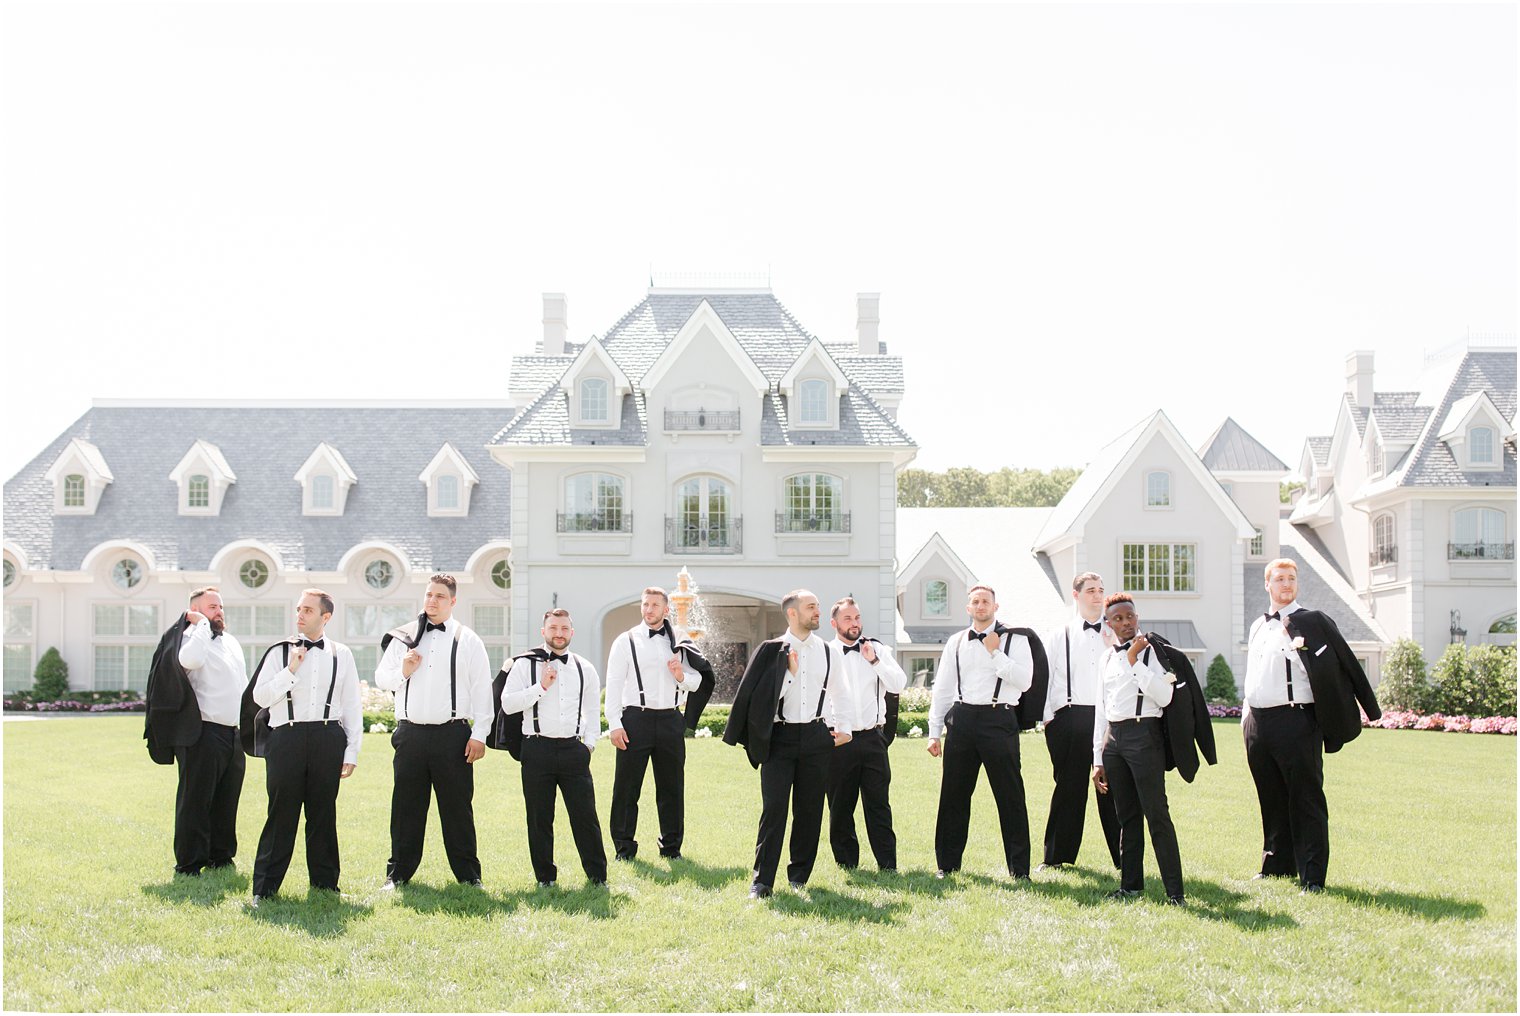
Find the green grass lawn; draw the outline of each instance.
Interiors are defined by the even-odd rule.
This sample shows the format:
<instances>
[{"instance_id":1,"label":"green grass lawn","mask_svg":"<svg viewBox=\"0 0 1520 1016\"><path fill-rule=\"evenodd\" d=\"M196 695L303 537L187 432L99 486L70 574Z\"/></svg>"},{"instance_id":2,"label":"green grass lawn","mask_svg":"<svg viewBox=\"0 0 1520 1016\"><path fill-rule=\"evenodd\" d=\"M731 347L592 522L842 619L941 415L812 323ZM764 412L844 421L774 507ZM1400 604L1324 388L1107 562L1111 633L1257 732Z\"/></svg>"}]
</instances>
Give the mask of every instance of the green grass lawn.
<instances>
[{"instance_id":1,"label":"green grass lawn","mask_svg":"<svg viewBox=\"0 0 1520 1016\"><path fill-rule=\"evenodd\" d=\"M752 903L746 896L759 804L758 778L739 751L713 739L689 741L686 860L669 862L656 855L652 777L645 790L640 861L612 865L610 891L585 887L561 811L557 841L562 888L538 890L529 870L517 764L494 751L478 767L475 800L485 891L452 885L433 818L423 865L413 886L382 896L391 779L388 737L368 735L356 777L344 783L339 808L346 899L307 895L300 843L281 898L248 911L249 874L265 807L262 761L250 759L240 815L238 871L175 881L170 848L175 769L151 764L142 745L140 716L4 723L4 1007L13 1010L124 1010L1508 1010L1516 1010L1516 739L1504 737L1372 730L1326 763L1333 835L1328 893L1303 897L1286 881L1251 882L1260 846L1259 819L1236 723L1217 724L1223 759L1190 786L1168 777L1191 907L1165 908L1148 851L1146 899L1122 904L1100 900L1115 883L1092 813L1080 865L1015 889L1002 869L994 806L984 782L976 797L965 871L944 882L933 879L933 823L939 776L920 739L893 745L894 803L902 876L841 872L824 843L810 889ZM1036 861L1051 782L1042 737L1022 739ZM613 754L605 741L593 760L604 832Z\"/></svg>"}]
</instances>

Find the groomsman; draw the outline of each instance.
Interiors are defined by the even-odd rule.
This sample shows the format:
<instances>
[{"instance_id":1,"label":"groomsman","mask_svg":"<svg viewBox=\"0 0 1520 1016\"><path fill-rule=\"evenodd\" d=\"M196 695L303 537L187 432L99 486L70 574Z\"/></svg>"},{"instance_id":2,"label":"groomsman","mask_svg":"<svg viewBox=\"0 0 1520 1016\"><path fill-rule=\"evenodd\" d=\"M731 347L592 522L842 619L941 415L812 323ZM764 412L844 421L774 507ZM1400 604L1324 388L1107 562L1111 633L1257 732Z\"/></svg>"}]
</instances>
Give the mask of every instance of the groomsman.
<instances>
[{"instance_id":1,"label":"groomsman","mask_svg":"<svg viewBox=\"0 0 1520 1016\"><path fill-rule=\"evenodd\" d=\"M679 859L684 836L684 792L685 726L680 711L681 700L701 683L701 675L685 663L676 650L678 639L669 619L669 597L660 586L644 589L640 604L642 621L613 640L608 662L606 711L611 743L617 749L610 816L610 830L617 860L631 860L637 852L638 804L647 767L653 762L656 801L660 830L658 849L662 856Z\"/></svg>"},{"instance_id":2,"label":"groomsman","mask_svg":"<svg viewBox=\"0 0 1520 1016\"><path fill-rule=\"evenodd\" d=\"M1092 780L1100 796L1111 795L1120 826L1120 886L1106 895L1110 899L1121 900L1139 896L1143 891L1144 825L1148 826L1169 905L1185 904L1179 848L1167 801L1164 776L1167 765L1166 735L1163 724L1164 709L1172 702L1175 677L1164 668L1158 652L1139 631L1139 618L1132 598L1122 591L1106 598L1106 620L1119 643L1103 657L1102 707L1091 728Z\"/></svg>"},{"instance_id":3,"label":"groomsman","mask_svg":"<svg viewBox=\"0 0 1520 1016\"><path fill-rule=\"evenodd\" d=\"M895 710L888 711L887 695L900 695L908 680L890 648L876 638L862 635L861 615L855 600L848 597L838 600L831 609L831 620L848 678L855 728L849 741L829 754L827 792L830 814L830 841L836 863L849 870L859 865L860 851L854 815L857 798L861 800L869 843L880 871L897 870L896 842L889 797L891 775L888 752L891 735L885 724L896 722Z\"/></svg>"},{"instance_id":4,"label":"groomsman","mask_svg":"<svg viewBox=\"0 0 1520 1016\"><path fill-rule=\"evenodd\" d=\"M295 610L299 638L270 648L256 670L252 694L254 703L269 710L270 735L265 755L268 810L253 870L253 905L277 893L291 861L299 819L304 805L306 853L309 883L316 888L339 892L340 865L336 818L339 782L354 773L363 732L358 675L351 650L324 633L335 609L331 596L320 589L305 589Z\"/></svg>"},{"instance_id":5,"label":"groomsman","mask_svg":"<svg viewBox=\"0 0 1520 1016\"><path fill-rule=\"evenodd\" d=\"M384 654L375 674L376 686L395 693L396 728L392 735L394 783L391 812L391 856L388 861L386 889L409 882L421 862L430 795L436 795L445 849L453 875L460 882L479 886L481 875L473 813L473 764L482 757L493 713L489 659L482 640L453 616L458 586L452 575L434 574L426 588L423 612L415 622L387 634L382 641Z\"/></svg>"},{"instance_id":6,"label":"groomsman","mask_svg":"<svg viewBox=\"0 0 1520 1016\"><path fill-rule=\"evenodd\" d=\"M817 597L805 589L789 592L781 603L789 626L784 635L762 642L749 662L737 690L724 735L725 743L744 746L751 764L761 770L762 805L750 894L751 899L770 897L786 831L789 801L794 812L787 875L793 889L803 889L811 873L819 845L830 752L850 742L855 725L848 678L840 646L816 637L820 614Z\"/></svg>"},{"instance_id":7,"label":"groomsman","mask_svg":"<svg viewBox=\"0 0 1520 1016\"><path fill-rule=\"evenodd\" d=\"M588 765L600 731L600 678L590 661L568 650L574 631L569 611L558 607L545 613L541 630L542 648L514 660L503 687L501 702L504 714L522 714L521 773L531 865L541 888L556 884L553 831L556 787L563 798L573 838L583 870L592 885L606 885L607 861L595 805L594 782Z\"/></svg>"},{"instance_id":8,"label":"groomsman","mask_svg":"<svg viewBox=\"0 0 1520 1016\"><path fill-rule=\"evenodd\" d=\"M1105 638L1103 579L1096 572L1083 572L1072 583L1076 614L1071 620L1047 636L1045 649L1051 672L1043 714L1045 738L1055 780L1046 827L1042 870L1076 862L1083 835L1087 810L1092 732L1095 709L1100 699L1103 663L1109 647ZM1100 822L1114 868L1120 865L1118 826L1112 796L1099 794L1096 801Z\"/></svg>"},{"instance_id":9,"label":"groomsman","mask_svg":"<svg viewBox=\"0 0 1520 1016\"><path fill-rule=\"evenodd\" d=\"M929 754L944 759L935 841L938 878L960 869L969 828L970 806L980 770L984 766L998 810L1007 868L1015 881L1029 881L1030 855L1028 821L1019 752L1020 721L1015 706L1034 681L1034 657L1027 637L995 622L998 605L992 588L978 584L969 590L967 608L972 620L970 628L950 636L943 651L934 683L929 720Z\"/></svg>"},{"instance_id":10,"label":"groomsman","mask_svg":"<svg viewBox=\"0 0 1520 1016\"><path fill-rule=\"evenodd\" d=\"M235 637L225 631L223 603L216 587L203 587L190 593L189 608L163 635L153 656L146 695L148 711L145 734L153 760L166 765L171 757L179 766L174 825L175 872L198 877L204 869L232 868L237 845L235 820L246 766L238 737L242 695L247 681L243 649Z\"/></svg>"},{"instance_id":11,"label":"groomsman","mask_svg":"<svg viewBox=\"0 0 1520 1016\"><path fill-rule=\"evenodd\" d=\"M1335 752L1361 732L1361 711L1374 720L1382 713L1363 670L1332 619L1324 613L1303 608L1298 602L1297 564L1289 559L1276 559L1265 567L1265 586L1272 608L1252 624L1244 690L1245 710L1242 725L1248 764L1255 784L1261 812L1264 842L1260 877L1279 876L1298 877L1303 892L1323 892L1329 857L1328 807L1323 790L1323 752Z\"/></svg>"}]
</instances>

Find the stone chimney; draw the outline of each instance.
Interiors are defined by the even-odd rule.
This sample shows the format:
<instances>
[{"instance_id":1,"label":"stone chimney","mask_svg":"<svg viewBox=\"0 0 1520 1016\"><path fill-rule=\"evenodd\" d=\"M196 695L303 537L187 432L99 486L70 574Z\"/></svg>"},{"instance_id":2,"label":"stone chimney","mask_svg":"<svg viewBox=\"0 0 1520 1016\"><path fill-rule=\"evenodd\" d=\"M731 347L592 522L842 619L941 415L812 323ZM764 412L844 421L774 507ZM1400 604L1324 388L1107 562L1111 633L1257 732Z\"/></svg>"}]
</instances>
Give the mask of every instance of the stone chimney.
<instances>
[{"instance_id":1,"label":"stone chimney","mask_svg":"<svg viewBox=\"0 0 1520 1016\"><path fill-rule=\"evenodd\" d=\"M1374 355L1372 351L1354 351L1347 357L1345 369L1347 393L1359 407L1372 408L1374 401L1374 391L1373 387L1374 371L1373 365Z\"/></svg>"},{"instance_id":2,"label":"stone chimney","mask_svg":"<svg viewBox=\"0 0 1520 1016\"><path fill-rule=\"evenodd\" d=\"M879 293L857 293L857 326L858 352L862 355L877 355L879 351L878 331L879 327Z\"/></svg>"},{"instance_id":3,"label":"stone chimney","mask_svg":"<svg viewBox=\"0 0 1520 1016\"><path fill-rule=\"evenodd\" d=\"M566 295L562 293L543 293L543 338L540 351L545 355L564 355L568 332Z\"/></svg>"}]
</instances>

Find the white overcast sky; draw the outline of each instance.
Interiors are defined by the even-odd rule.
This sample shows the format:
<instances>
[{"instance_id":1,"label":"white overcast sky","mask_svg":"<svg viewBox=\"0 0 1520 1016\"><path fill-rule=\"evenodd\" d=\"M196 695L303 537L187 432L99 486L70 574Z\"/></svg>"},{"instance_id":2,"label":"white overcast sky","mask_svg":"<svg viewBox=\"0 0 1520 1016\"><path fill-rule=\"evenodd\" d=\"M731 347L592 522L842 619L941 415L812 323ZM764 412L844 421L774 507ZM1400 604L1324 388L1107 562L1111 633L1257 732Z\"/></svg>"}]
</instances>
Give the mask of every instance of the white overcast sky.
<instances>
[{"instance_id":1,"label":"white overcast sky","mask_svg":"<svg viewBox=\"0 0 1520 1016\"><path fill-rule=\"evenodd\" d=\"M4 388L1 475L10 476L99 398L502 399L509 360L541 335L541 292L567 292L572 339L603 333L644 295L649 272L769 271L777 297L824 340L852 339L857 291L881 292L881 337L905 359L909 388L900 414L927 468L1080 465L1111 438L1159 406L1196 445L1228 414L1295 466L1304 436L1330 432L1349 350L1375 349L1380 390L1411 386L1426 354L1472 333L1515 335L1517 267L1517 34L1515 5L617 6L195 4L5 4L0 10Z\"/></svg>"}]
</instances>

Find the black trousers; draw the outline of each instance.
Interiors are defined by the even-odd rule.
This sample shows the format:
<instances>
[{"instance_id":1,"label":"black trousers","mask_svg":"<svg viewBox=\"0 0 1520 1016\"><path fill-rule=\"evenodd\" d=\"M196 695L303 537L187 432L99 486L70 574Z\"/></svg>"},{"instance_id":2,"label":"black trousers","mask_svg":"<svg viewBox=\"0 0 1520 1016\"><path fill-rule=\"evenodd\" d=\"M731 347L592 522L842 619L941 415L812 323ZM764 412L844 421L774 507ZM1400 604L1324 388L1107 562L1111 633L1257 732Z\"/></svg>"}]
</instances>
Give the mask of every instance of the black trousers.
<instances>
[{"instance_id":1,"label":"black trousers","mask_svg":"<svg viewBox=\"0 0 1520 1016\"><path fill-rule=\"evenodd\" d=\"M465 758L466 745L470 737L470 724L460 721L431 725L400 721L392 735L394 781L391 812L391 856L387 863L387 880L404 883L414 875L422 859L430 795L436 795L446 855L455 878L462 883L481 878L473 813L473 768Z\"/></svg>"},{"instance_id":2,"label":"black trousers","mask_svg":"<svg viewBox=\"0 0 1520 1016\"><path fill-rule=\"evenodd\" d=\"M758 830L753 882L766 887L773 887L786 833L789 802L792 814L788 881L804 884L810 876L819 847L830 754L835 750L832 736L822 720L803 724L776 723L773 729L769 758L760 765L762 809Z\"/></svg>"},{"instance_id":3,"label":"black trousers","mask_svg":"<svg viewBox=\"0 0 1520 1016\"><path fill-rule=\"evenodd\" d=\"M1055 781L1045 833L1043 862L1050 865L1075 863L1083 837L1091 777L1092 747L1095 706L1071 705L1060 709L1045 726L1044 732ZM1120 867L1119 826L1111 795L1100 794L1095 797L1102 830L1113 866Z\"/></svg>"},{"instance_id":4,"label":"black trousers","mask_svg":"<svg viewBox=\"0 0 1520 1016\"><path fill-rule=\"evenodd\" d=\"M589 767L591 750L580 739L531 736L523 740L521 770L530 858L536 879L541 882L555 882L557 877L554 853L555 792L557 788L563 798L573 838L582 867L588 879L604 883L607 876L607 860L595 804L593 779Z\"/></svg>"},{"instance_id":5,"label":"black trousers","mask_svg":"<svg viewBox=\"0 0 1520 1016\"><path fill-rule=\"evenodd\" d=\"M1144 826L1148 825L1164 887L1168 896L1183 896L1183 883L1179 848L1167 801L1164 778L1166 761L1161 722L1158 717L1112 723L1102 752L1109 789L1120 825L1121 889L1143 891Z\"/></svg>"},{"instance_id":6,"label":"black trousers","mask_svg":"<svg viewBox=\"0 0 1520 1016\"><path fill-rule=\"evenodd\" d=\"M310 886L338 891L340 868L336 820L336 805L347 738L341 723L304 722L272 728L266 755L267 817L260 838L253 871L252 892L264 897L278 892L291 862L299 820L304 805L306 856Z\"/></svg>"},{"instance_id":7,"label":"black trousers","mask_svg":"<svg viewBox=\"0 0 1520 1016\"><path fill-rule=\"evenodd\" d=\"M1323 737L1311 705L1250 709L1242 725L1248 763L1256 788L1262 817L1263 837L1262 874L1299 877L1302 884L1325 884L1329 853L1328 807L1323 789Z\"/></svg>"},{"instance_id":8,"label":"black trousers","mask_svg":"<svg viewBox=\"0 0 1520 1016\"><path fill-rule=\"evenodd\" d=\"M202 722L200 738L193 744L174 749L178 772L173 842L177 873L199 874L203 868L231 866L237 849L236 826L238 805L245 771L245 759L239 743L237 727Z\"/></svg>"},{"instance_id":9,"label":"black trousers","mask_svg":"<svg viewBox=\"0 0 1520 1016\"><path fill-rule=\"evenodd\" d=\"M636 833L639 810L638 806L647 767L653 762L656 802L660 832L658 843L660 855L669 856L679 855L684 837L684 798L685 724L678 710L651 710L632 707L623 709L622 724L628 739L628 748L616 752L610 819L610 831L617 857L633 857L637 851Z\"/></svg>"},{"instance_id":10,"label":"black trousers","mask_svg":"<svg viewBox=\"0 0 1520 1016\"><path fill-rule=\"evenodd\" d=\"M896 837L893 829L889 794L891 775L887 744L879 727L855 732L851 740L830 753L826 790L830 813L830 843L836 862L844 868L859 866L860 846L856 831L855 810L857 799L862 803L868 839L879 869L896 869Z\"/></svg>"},{"instance_id":11,"label":"black trousers","mask_svg":"<svg viewBox=\"0 0 1520 1016\"><path fill-rule=\"evenodd\" d=\"M971 800L977 784L979 770L984 767L998 811L1007 867L1013 876L1027 876L1030 868L1030 841L1025 797L1020 768L1019 725L1016 713L1011 707L957 703L952 709L942 758L943 772L935 835L935 849L938 868L948 872L960 869L969 829Z\"/></svg>"}]
</instances>

